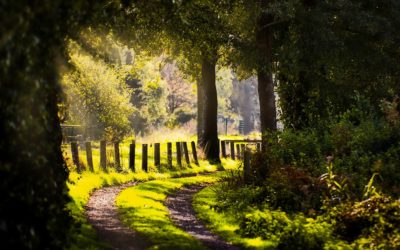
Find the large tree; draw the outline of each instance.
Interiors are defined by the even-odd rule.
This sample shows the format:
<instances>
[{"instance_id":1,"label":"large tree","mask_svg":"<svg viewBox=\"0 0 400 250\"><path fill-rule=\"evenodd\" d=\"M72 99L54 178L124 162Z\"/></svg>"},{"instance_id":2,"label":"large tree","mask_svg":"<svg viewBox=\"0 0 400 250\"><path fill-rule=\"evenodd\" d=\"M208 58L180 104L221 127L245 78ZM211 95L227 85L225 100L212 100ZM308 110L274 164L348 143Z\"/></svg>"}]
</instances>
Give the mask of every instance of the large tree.
<instances>
[{"instance_id":1,"label":"large tree","mask_svg":"<svg viewBox=\"0 0 400 250\"><path fill-rule=\"evenodd\" d=\"M134 33L147 41L151 37L162 43L165 49L175 56L184 56L190 66L191 70L187 71L196 79L198 91L198 126L199 144L204 151L206 158L211 161L219 161L219 144L217 130L217 109L218 105L215 80L216 66L219 56L219 50L227 41L228 36L224 25L224 21L219 17L220 6L212 1L208 1L190 0L192 1L136 2L133 3L127 2L124 7L128 17L131 17L135 25ZM160 34L164 41L157 38ZM181 67L188 69L186 65ZM157 8L157 12L153 11Z\"/></svg>"},{"instance_id":2,"label":"large tree","mask_svg":"<svg viewBox=\"0 0 400 250\"><path fill-rule=\"evenodd\" d=\"M266 149L267 140L266 135L270 132L277 130L276 106L275 101L275 85L273 77L274 53L274 29L279 22L274 11L276 1L268 0L254 0L250 1L226 1L226 7L231 10L223 17L229 22L231 32L230 41L233 49L227 57L239 75L246 77L256 74L258 81L258 91L260 107L260 127L262 134L263 148Z\"/></svg>"},{"instance_id":3,"label":"large tree","mask_svg":"<svg viewBox=\"0 0 400 250\"><path fill-rule=\"evenodd\" d=\"M103 11L104 1L67 1L56 0L47 2L29 1L0 1L0 85L0 131L2 138L0 142L0 186L2 201L0 208L0 231L2 246L7 249L58 249L68 246L68 232L72 223L65 205L69 201L66 184L68 173L61 151L61 131L58 114L58 104L60 100L60 89L58 67L64 59L65 51L65 38L77 32L82 25L86 25L95 18L105 18L107 13Z\"/></svg>"},{"instance_id":4,"label":"large tree","mask_svg":"<svg viewBox=\"0 0 400 250\"><path fill-rule=\"evenodd\" d=\"M65 1L56 0L47 2L17 1L1 1L0 6L0 81L0 131L1 135L0 146L0 186L2 202L0 208L0 231L2 246L6 249L55 249L64 247L70 224L68 213L64 208L68 200L66 184L68 173L63 160L61 150L61 131L59 123L57 104L60 91L57 75L57 60L62 58L63 40L69 29L79 22L71 11L76 11L81 8L90 9L80 1L71 5Z\"/></svg>"}]
</instances>

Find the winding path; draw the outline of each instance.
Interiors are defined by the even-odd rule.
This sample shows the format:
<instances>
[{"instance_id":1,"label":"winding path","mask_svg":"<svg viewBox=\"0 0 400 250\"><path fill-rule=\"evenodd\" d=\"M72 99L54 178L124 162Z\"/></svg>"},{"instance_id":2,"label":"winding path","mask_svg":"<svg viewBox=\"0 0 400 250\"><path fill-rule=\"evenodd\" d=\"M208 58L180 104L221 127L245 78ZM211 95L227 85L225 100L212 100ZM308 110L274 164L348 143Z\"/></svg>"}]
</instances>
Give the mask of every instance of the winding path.
<instances>
[{"instance_id":1,"label":"winding path","mask_svg":"<svg viewBox=\"0 0 400 250\"><path fill-rule=\"evenodd\" d=\"M151 244L145 240L142 236L125 226L119 219L117 208L115 204L115 200L118 194L124 189L139 184L136 182L131 182L121 185L102 188L93 192L86 206L86 213L88 220L96 230L98 234L98 238L107 243L114 249L140 250L145 249L151 246Z\"/></svg>"},{"instance_id":2,"label":"winding path","mask_svg":"<svg viewBox=\"0 0 400 250\"><path fill-rule=\"evenodd\" d=\"M121 185L106 187L97 190L92 193L86 206L86 215L89 222L94 227L97 232L99 239L110 245L114 249L141 250L151 247L151 243L147 241L144 237L126 226L120 221L116 205L115 200L119 193L124 189L138 184L138 182L130 182ZM203 223L196 218L192 205L192 196L207 185L203 184L201 185L194 185L183 188L173 195L169 196L166 201L166 206L168 207L172 220L182 229L201 241L206 246L211 249L215 249L238 250L239 248L224 241L219 237L207 230Z\"/></svg>"},{"instance_id":3,"label":"winding path","mask_svg":"<svg viewBox=\"0 0 400 250\"><path fill-rule=\"evenodd\" d=\"M204 245L211 249L216 249L237 250L241 248L231 245L223 240L219 237L207 230L204 224L196 218L195 213L193 209L192 204L193 195L198 192L203 188L207 186L203 184L204 185L194 185L187 187L183 188L173 195L169 196L166 201L166 204L170 212L170 216L175 223L182 229L197 239L203 242Z\"/></svg>"}]
</instances>

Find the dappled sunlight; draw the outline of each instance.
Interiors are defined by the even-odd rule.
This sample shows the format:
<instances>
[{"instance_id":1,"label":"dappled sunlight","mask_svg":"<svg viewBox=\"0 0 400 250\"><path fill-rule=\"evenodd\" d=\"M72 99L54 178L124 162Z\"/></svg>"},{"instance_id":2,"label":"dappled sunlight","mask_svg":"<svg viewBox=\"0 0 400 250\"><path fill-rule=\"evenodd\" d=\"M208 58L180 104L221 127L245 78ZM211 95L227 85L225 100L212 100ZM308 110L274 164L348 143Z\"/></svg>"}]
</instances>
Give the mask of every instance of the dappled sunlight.
<instances>
[{"instance_id":1,"label":"dappled sunlight","mask_svg":"<svg viewBox=\"0 0 400 250\"><path fill-rule=\"evenodd\" d=\"M124 223L140 233L144 234L147 237L155 244L153 249L184 249L189 247L191 249L205 249L202 245L190 235L174 226L168 215L168 211L164 204L167 195L172 193L183 186L207 182L215 182L218 178L216 174L213 175L190 177L176 179L158 180L147 182L134 187L128 188L121 192L117 199L116 203L119 208L119 212Z\"/></svg>"}]
</instances>

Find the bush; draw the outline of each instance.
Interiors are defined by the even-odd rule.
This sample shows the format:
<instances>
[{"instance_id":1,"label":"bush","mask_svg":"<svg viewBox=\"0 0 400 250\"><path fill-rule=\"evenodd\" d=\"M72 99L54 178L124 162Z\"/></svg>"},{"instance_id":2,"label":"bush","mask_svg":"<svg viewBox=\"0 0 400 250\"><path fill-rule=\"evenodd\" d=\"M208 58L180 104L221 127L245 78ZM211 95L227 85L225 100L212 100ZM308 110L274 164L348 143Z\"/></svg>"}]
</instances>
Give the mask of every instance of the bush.
<instances>
[{"instance_id":1,"label":"bush","mask_svg":"<svg viewBox=\"0 0 400 250\"><path fill-rule=\"evenodd\" d=\"M241 217L239 233L244 236L249 237L258 237L275 242L277 249L323 249L325 242L333 241L332 230L330 225L326 223L317 223L314 219L306 218L301 214L293 215L291 219L285 212L279 211L272 211L266 209L262 210L253 210Z\"/></svg>"},{"instance_id":2,"label":"bush","mask_svg":"<svg viewBox=\"0 0 400 250\"><path fill-rule=\"evenodd\" d=\"M330 224L334 225L334 232L341 238L350 242L353 242L353 245L359 249L398 249L400 245L400 200L396 201L387 196L375 195L363 201L354 203L345 203L330 210L325 217Z\"/></svg>"}]
</instances>

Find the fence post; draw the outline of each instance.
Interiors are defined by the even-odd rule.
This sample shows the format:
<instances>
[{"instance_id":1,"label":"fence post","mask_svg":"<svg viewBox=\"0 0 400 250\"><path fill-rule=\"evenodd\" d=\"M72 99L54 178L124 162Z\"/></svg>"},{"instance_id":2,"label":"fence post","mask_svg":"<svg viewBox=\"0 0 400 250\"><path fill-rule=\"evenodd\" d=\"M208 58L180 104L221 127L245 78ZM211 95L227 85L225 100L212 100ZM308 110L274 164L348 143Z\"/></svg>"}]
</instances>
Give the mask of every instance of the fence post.
<instances>
[{"instance_id":1,"label":"fence post","mask_svg":"<svg viewBox=\"0 0 400 250\"><path fill-rule=\"evenodd\" d=\"M122 170L121 166L120 157L119 142L114 142L114 155L115 167L118 172L121 172Z\"/></svg>"},{"instance_id":2,"label":"fence post","mask_svg":"<svg viewBox=\"0 0 400 250\"><path fill-rule=\"evenodd\" d=\"M226 142L223 140L221 140L221 147L222 157L225 158L226 158Z\"/></svg>"},{"instance_id":3,"label":"fence post","mask_svg":"<svg viewBox=\"0 0 400 250\"><path fill-rule=\"evenodd\" d=\"M186 163L188 164L186 165L190 165L190 162L188 148L186 140L185 142L182 142L183 146L183 149Z\"/></svg>"},{"instance_id":4,"label":"fence post","mask_svg":"<svg viewBox=\"0 0 400 250\"><path fill-rule=\"evenodd\" d=\"M154 164L156 167L160 167L160 143L154 143Z\"/></svg>"},{"instance_id":5,"label":"fence post","mask_svg":"<svg viewBox=\"0 0 400 250\"><path fill-rule=\"evenodd\" d=\"M194 141L192 141L191 144L192 151L194 162L196 165L199 165L198 161L197 154L196 146Z\"/></svg>"},{"instance_id":6,"label":"fence post","mask_svg":"<svg viewBox=\"0 0 400 250\"><path fill-rule=\"evenodd\" d=\"M246 144L241 144L241 158L244 159L244 155L245 147L248 147L244 145Z\"/></svg>"},{"instance_id":7,"label":"fence post","mask_svg":"<svg viewBox=\"0 0 400 250\"><path fill-rule=\"evenodd\" d=\"M231 141L230 144L231 157L234 161L235 159L235 145L233 141Z\"/></svg>"},{"instance_id":8,"label":"fence post","mask_svg":"<svg viewBox=\"0 0 400 250\"><path fill-rule=\"evenodd\" d=\"M133 173L134 171L135 173L135 141L134 139L130 145L129 158L129 167Z\"/></svg>"},{"instance_id":9,"label":"fence post","mask_svg":"<svg viewBox=\"0 0 400 250\"><path fill-rule=\"evenodd\" d=\"M168 166L171 167L172 167L172 144L171 142L167 142L167 156Z\"/></svg>"},{"instance_id":10,"label":"fence post","mask_svg":"<svg viewBox=\"0 0 400 250\"><path fill-rule=\"evenodd\" d=\"M148 172L148 145L146 144L142 144L142 170L146 172Z\"/></svg>"},{"instance_id":11,"label":"fence post","mask_svg":"<svg viewBox=\"0 0 400 250\"><path fill-rule=\"evenodd\" d=\"M261 143L257 143L257 152L261 152Z\"/></svg>"},{"instance_id":12,"label":"fence post","mask_svg":"<svg viewBox=\"0 0 400 250\"><path fill-rule=\"evenodd\" d=\"M177 159L177 163L179 167L182 167L181 156L182 158L181 147L180 142L176 142L176 147Z\"/></svg>"},{"instance_id":13,"label":"fence post","mask_svg":"<svg viewBox=\"0 0 400 250\"><path fill-rule=\"evenodd\" d=\"M93 172L94 172L93 162L92 151L91 143L92 142L88 141L86 142L85 143L86 153L87 163L90 171Z\"/></svg>"},{"instance_id":14,"label":"fence post","mask_svg":"<svg viewBox=\"0 0 400 250\"><path fill-rule=\"evenodd\" d=\"M241 159L241 155L240 146L239 144L236 144L236 154L238 159Z\"/></svg>"},{"instance_id":15,"label":"fence post","mask_svg":"<svg viewBox=\"0 0 400 250\"><path fill-rule=\"evenodd\" d=\"M71 150L73 163L75 164L77 168L77 172L79 173L81 172L81 168L79 160L79 154L78 143L76 142L71 142Z\"/></svg>"},{"instance_id":16,"label":"fence post","mask_svg":"<svg viewBox=\"0 0 400 250\"><path fill-rule=\"evenodd\" d=\"M247 147L244 151L244 159L243 163L244 173L244 181L247 185L248 184L251 182L251 170L250 165L251 153L249 149Z\"/></svg>"},{"instance_id":17,"label":"fence post","mask_svg":"<svg viewBox=\"0 0 400 250\"><path fill-rule=\"evenodd\" d=\"M106 141L102 140L101 142L100 140L100 165L103 171L106 172L107 172L107 168L106 163L107 165L106 147Z\"/></svg>"}]
</instances>

